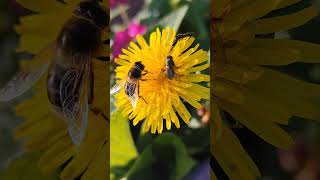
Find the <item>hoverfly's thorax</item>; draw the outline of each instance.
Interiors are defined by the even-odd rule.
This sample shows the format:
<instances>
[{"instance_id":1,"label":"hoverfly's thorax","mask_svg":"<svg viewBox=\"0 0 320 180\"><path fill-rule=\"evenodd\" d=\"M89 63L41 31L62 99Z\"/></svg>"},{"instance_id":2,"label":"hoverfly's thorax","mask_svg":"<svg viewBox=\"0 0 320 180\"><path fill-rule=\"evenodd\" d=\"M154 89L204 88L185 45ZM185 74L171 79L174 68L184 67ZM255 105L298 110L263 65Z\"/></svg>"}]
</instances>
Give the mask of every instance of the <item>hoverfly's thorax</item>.
<instances>
[{"instance_id":1,"label":"hoverfly's thorax","mask_svg":"<svg viewBox=\"0 0 320 180\"><path fill-rule=\"evenodd\" d=\"M57 39L58 48L59 47L61 47L66 52L71 55L79 53L84 54L89 54L95 52L100 44L101 38L100 30L94 25L88 21L84 19L73 19L64 26Z\"/></svg>"},{"instance_id":2,"label":"hoverfly's thorax","mask_svg":"<svg viewBox=\"0 0 320 180\"><path fill-rule=\"evenodd\" d=\"M134 79L139 79L141 76L141 70L135 67L133 68L129 71L128 76Z\"/></svg>"},{"instance_id":3,"label":"hoverfly's thorax","mask_svg":"<svg viewBox=\"0 0 320 180\"><path fill-rule=\"evenodd\" d=\"M168 57L167 55L166 62L166 66L169 67L170 67L170 68L175 66L173 59L171 55L169 55Z\"/></svg>"},{"instance_id":4,"label":"hoverfly's thorax","mask_svg":"<svg viewBox=\"0 0 320 180\"><path fill-rule=\"evenodd\" d=\"M135 62L134 67L138 68L139 70L143 71L145 67L141 62L142 61L137 61L139 62Z\"/></svg>"}]
</instances>

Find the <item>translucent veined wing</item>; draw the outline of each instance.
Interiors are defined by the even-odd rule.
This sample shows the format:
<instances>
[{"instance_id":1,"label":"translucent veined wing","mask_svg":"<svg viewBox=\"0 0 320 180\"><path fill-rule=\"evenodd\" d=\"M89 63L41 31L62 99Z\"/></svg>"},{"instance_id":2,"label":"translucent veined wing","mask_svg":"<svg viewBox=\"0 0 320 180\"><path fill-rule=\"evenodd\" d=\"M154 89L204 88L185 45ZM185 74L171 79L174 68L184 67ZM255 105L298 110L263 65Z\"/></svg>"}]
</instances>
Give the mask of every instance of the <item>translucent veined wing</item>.
<instances>
[{"instance_id":1,"label":"translucent veined wing","mask_svg":"<svg viewBox=\"0 0 320 180\"><path fill-rule=\"evenodd\" d=\"M110 90L110 94L114 94L118 92L119 90L120 92L120 90L125 84L125 82L121 82L121 83L114 85Z\"/></svg>"},{"instance_id":2,"label":"translucent veined wing","mask_svg":"<svg viewBox=\"0 0 320 180\"><path fill-rule=\"evenodd\" d=\"M62 111L66 122L68 127L68 131L73 143L78 146L79 146L85 137L88 122L89 106L89 92L91 77L90 78L91 72L91 60L89 58L83 61L87 62L80 67L81 68L76 68L68 70L64 75L61 81L60 86L60 95L62 106Z\"/></svg>"},{"instance_id":3,"label":"translucent veined wing","mask_svg":"<svg viewBox=\"0 0 320 180\"><path fill-rule=\"evenodd\" d=\"M52 44L51 44L39 52L33 59L29 61L26 67L25 67L12 78L5 86L0 89L0 101L8 101L23 94L33 86L47 70L54 54L55 50Z\"/></svg>"},{"instance_id":4,"label":"translucent veined wing","mask_svg":"<svg viewBox=\"0 0 320 180\"><path fill-rule=\"evenodd\" d=\"M135 109L139 98L139 82L138 80L136 81L131 82L127 81L125 85L125 87L126 91L129 92L129 96L128 94L127 96L129 99L134 109Z\"/></svg>"}]
</instances>

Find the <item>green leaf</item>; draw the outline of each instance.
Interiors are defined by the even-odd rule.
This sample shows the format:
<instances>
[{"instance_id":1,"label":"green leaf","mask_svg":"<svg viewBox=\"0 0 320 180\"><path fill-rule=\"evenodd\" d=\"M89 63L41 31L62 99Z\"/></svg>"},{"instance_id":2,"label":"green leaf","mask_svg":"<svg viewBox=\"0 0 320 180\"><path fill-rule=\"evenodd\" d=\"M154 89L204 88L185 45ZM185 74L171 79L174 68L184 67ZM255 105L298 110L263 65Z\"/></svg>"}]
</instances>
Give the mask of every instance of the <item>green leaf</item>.
<instances>
[{"instance_id":1,"label":"green leaf","mask_svg":"<svg viewBox=\"0 0 320 180\"><path fill-rule=\"evenodd\" d=\"M120 177L124 175L127 171L126 167L130 165L130 161L131 162L136 158L138 154L135 146L133 141L129 126L129 120L122 115L119 111L114 111L111 116L110 131L110 161L111 175L111 179L120 179L117 177Z\"/></svg>"},{"instance_id":2,"label":"green leaf","mask_svg":"<svg viewBox=\"0 0 320 180\"><path fill-rule=\"evenodd\" d=\"M181 24L181 23L185 16L189 8L189 6L188 5L184 5L168 14L169 15L164 16L158 23L158 25L166 27L166 26L170 26L172 28L177 32Z\"/></svg>"},{"instance_id":3,"label":"green leaf","mask_svg":"<svg viewBox=\"0 0 320 180\"><path fill-rule=\"evenodd\" d=\"M43 174L38 166L38 162L37 164L39 158L42 153L36 152L38 153L31 153L25 154L15 160L14 160L10 163L8 168L0 172L0 179L3 180L31 180L44 180L42 179L51 180L55 180L59 179L58 177L58 173L56 172L52 174L48 175Z\"/></svg>"},{"instance_id":4,"label":"green leaf","mask_svg":"<svg viewBox=\"0 0 320 180\"><path fill-rule=\"evenodd\" d=\"M195 164L195 161L191 158L187 152L186 148L181 140L177 136L170 133L166 133L157 137L151 144L146 147L142 153L134 163L126 177L130 180L141 179L152 179L156 180L164 179L175 180L182 179L192 168Z\"/></svg>"}]
</instances>

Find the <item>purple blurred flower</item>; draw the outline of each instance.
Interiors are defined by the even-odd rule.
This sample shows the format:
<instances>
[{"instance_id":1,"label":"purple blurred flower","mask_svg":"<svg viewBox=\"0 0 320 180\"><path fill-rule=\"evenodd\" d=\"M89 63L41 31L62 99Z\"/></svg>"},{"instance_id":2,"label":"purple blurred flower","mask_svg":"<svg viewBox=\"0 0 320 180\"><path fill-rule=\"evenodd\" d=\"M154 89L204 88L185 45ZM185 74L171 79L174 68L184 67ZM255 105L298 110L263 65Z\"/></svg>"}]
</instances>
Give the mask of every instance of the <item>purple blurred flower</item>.
<instances>
[{"instance_id":1,"label":"purple blurred flower","mask_svg":"<svg viewBox=\"0 0 320 180\"><path fill-rule=\"evenodd\" d=\"M130 38L127 32L128 31L124 31L120 32L117 32L114 39L114 43L112 49L112 54L114 58L117 58L121 52L122 48L125 48L128 44L130 42Z\"/></svg>"},{"instance_id":2,"label":"purple blurred flower","mask_svg":"<svg viewBox=\"0 0 320 180\"><path fill-rule=\"evenodd\" d=\"M136 35L140 34L142 35L146 32L147 28L147 27L137 23L132 23L130 24L129 24L128 28L123 31L118 32L115 34L114 43L112 48L112 52L113 58L117 58L121 53L122 49L127 47L131 40L135 39Z\"/></svg>"},{"instance_id":3,"label":"purple blurred flower","mask_svg":"<svg viewBox=\"0 0 320 180\"><path fill-rule=\"evenodd\" d=\"M110 5L111 10L112 9L116 7L117 5L122 4L127 4L128 2L128 0L111 0L109 1Z\"/></svg>"},{"instance_id":4,"label":"purple blurred flower","mask_svg":"<svg viewBox=\"0 0 320 180\"><path fill-rule=\"evenodd\" d=\"M184 179L185 180L210 180L210 162L211 161L207 160L203 162L186 176Z\"/></svg>"}]
</instances>

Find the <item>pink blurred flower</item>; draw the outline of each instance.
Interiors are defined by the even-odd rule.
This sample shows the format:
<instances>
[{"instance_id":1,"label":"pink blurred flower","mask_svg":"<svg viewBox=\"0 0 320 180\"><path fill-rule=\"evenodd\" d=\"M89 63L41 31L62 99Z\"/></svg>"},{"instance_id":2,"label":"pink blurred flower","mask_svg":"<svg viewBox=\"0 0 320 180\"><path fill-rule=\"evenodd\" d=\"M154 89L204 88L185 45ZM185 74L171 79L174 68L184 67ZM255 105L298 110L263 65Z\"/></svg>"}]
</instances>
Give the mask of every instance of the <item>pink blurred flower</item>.
<instances>
[{"instance_id":1,"label":"pink blurred flower","mask_svg":"<svg viewBox=\"0 0 320 180\"><path fill-rule=\"evenodd\" d=\"M128 0L111 0L109 1L110 5L111 10L112 9L119 5L120 4L127 4L128 2Z\"/></svg>"},{"instance_id":2,"label":"pink blurred flower","mask_svg":"<svg viewBox=\"0 0 320 180\"><path fill-rule=\"evenodd\" d=\"M293 179L296 180L319 180L320 178L320 158L318 154L318 144L310 143L309 143L302 138L300 134L294 137L294 138L296 142L289 150L278 150L279 160L280 165L282 169L294 175Z\"/></svg>"},{"instance_id":3,"label":"pink blurred flower","mask_svg":"<svg viewBox=\"0 0 320 180\"><path fill-rule=\"evenodd\" d=\"M135 39L136 35L140 34L142 35L146 32L147 28L147 27L137 23L130 23L128 27L128 28L123 31L118 32L115 34L114 43L112 48L112 52L113 58L117 58L121 53L122 49L127 47L131 40Z\"/></svg>"},{"instance_id":4,"label":"pink blurred flower","mask_svg":"<svg viewBox=\"0 0 320 180\"><path fill-rule=\"evenodd\" d=\"M136 36L136 35L140 34L144 34L146 32L147 28L146 26L141 25L137 23L131 23L128 28L127 31L128 29L128 34L131 38L135 38Z\"/></svg>"}]
</instances>

